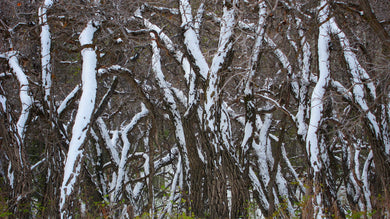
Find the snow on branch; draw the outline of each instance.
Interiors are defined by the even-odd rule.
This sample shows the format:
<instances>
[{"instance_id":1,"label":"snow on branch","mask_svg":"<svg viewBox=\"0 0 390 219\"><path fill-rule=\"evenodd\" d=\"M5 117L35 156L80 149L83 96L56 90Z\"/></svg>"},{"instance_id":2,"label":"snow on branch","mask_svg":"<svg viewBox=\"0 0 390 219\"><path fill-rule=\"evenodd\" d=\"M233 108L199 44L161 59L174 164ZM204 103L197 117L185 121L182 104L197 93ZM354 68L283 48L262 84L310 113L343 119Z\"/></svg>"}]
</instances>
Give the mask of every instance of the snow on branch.
<instances>
[{"instance_id":1,"label":"snow on branch","mask_svg":"<svg viewBox=\"0 0 390 219\"><path fill-rule=\"evenodd\" d=\"M204 12L205 10L205 6L203 2L202 2L198 9L195 19L194 26L195 31L198 37L199 37L199 32L203 17Z\"/></svg>"},{"instance_id":2,"label":"snow on branch","mask_svg":"<svg viewBox=\"0 0 390 219\"><path fill-rule=\"evenodd\" d=\"M367 87L372 98L376 99L376 95L375 86L372 80L367 72L360 64L356 55L353 51L353 48L352 48L348 39L344 32L340 29L336 23L334 18L330 19L330 24L331 30L333 34L337 35L340 42L340 44L343 49L344 56L350 70L351 75L353 76L353 80L355 84L358 84L358 86L363 86L363 82Z\"/></svg>"},{"instance_id":3,"label":"snow on branch","mask_svg":"<svg viewBox=\"0 0 390 219\"><path fill-rule=\"evenodd\" d=\"M121 153L121 157L119 162L117 175L115 184L114 185L113 192L111 195L111 199L114 203L120 200L120 198L125 179L126 170L126 166L129 156L130 146L131 146L127 136L130 131L137 125L140 120L146 116L149 112L146 108L144 104L141 104L141 112L137 113L132 119L130 123L121 128L120 133L121 133L121 137L123 144ZM133 199L133 196L128 198Z\"/></svg>"},{"instance_id":4,"label":"snow on branch","mask_svg":"<svg viewBox=\"0 0 390 219\"><path fill-rule=\"evenodd\" d=\"M17 123L17 129L19 141L19 144L22 144L24 140L24 135L28 119L33 102L33 99L30 94L29 87L28 77L27 77L19 63L17 56L17 52L13 51L12 51L5 53L4 56L8 61L8 63L19 83L19 95L22 109Z\"/></svg>"},{"instance_id":5,"label":"snow on branch","mask_svg":"<svg viewBox=\"0 0 390 219\"><path fill-rule=\"evenodd\" d=\"M370 128L379 140L381 136L380 128L375 116L370 110L368 105L366 101L364 89L364 84L366 85L369 91L370 96L374 99L376 98L375 85L371 80L368 74L365 70L360 64L355 53L354 53L349 41L344 32L340 29L336 23L333 17L330 21L330 26L332 33L338 36L341 46L343 49L344 57L348 65L350 73L352 77L352 84L353 86L352 91L354 100L360 107L364 113L370 124ZM386 152L390 154L390 145L386 145Z\"/></svg>"},{"instance_id":6,"label":"snow on branch","mask_svg":"<svg viewBox=\"0 0 390 219\"><path fill-rule=\"evenodd\" d=\"M344 98L349 101L352 101L352 93L348 90L339 82L332 79L330 81L330 85L334 88L336 89L337 93L341 94L343 97Z\"/></svg>"},{"instance_id":7,"label":"snow on branch","mask_svg":"<svg viewBox=\"0 0 390 219\"><path fill-rule=\"evenodd\" d=\"M163 7L153 6L147 3L145 3L144 6L145 9L153 10L154 11L164 13L169 13L173 15L177 15L179 14L179 10L174 8Z\"/></svg>"},{"instance_id":8,"label":"snow on branch","mask_svg":"<svg viewBox=\"0 0 390 219\"><path fill-rule=\"evenodd\" d=\"M199 73L203 80L206 80L209 69L207 62L200 48L200 44L199 39L196 32L194 28L192 13L192 9L190 4L188 0L180 0L179 5L182 21L181 27L184 29L184 43L189 54L194 60L194 62L199 71Z\"/></svg>"},{"instance_id":9,"label":"snow on branch","mask_svg":"<svg viewBox=\"0 0 390 219\"><path fill-rule=\"evenodd\" d=\"M109 133L109 131L105 123L101 117L98 117L97 121L96 119L96 124L98 125L100 133L104 141L107 148L111 155L112 160L113 160L118 167L120 160L118 151L116 147L116 141L113 141L116 139L111 139Z\"/></svg>"},{"instance_id":10,"label":"snow on branch","mask_svg":"<svg viewBox=\"0 0 390 219\"><path fill-rule=\"evenodd\" d=\"M288 109L283 106L280 105L279 102L267 96L259 94L256 95L256 96L264 99L269 101L270 102L278 108L282 110L293 122L296 122L296 118L291 112L290 113Z\"/></svg>"},{"instance_id":11,"label":"snow on branch","mask_svg":"<svg viewBox=\"0 0 390 219\"><path fill-rule=\"evenodd\" d=\"M170 192L168 203L164 209L163 212L160 217L161 219L165 214L166 212L171 216L173 205L175 202L175 195L177 186L179 179L180 174L182 173L181 162L181 156L179 155L178 161L176 167L176 171L173 178L171 187Z\"/></svg>"},{"instance_id":12,"label":"snow on branch","mask_svg":"<svg viewBox=\"0 0 390 219\"><path fill-rule=\"evenodd\" d=\"M329 44L331 40L330 33L329 12L329 6L327 0L321 0L318 18L321 25L319 26L318 43L319 78L312 92L311 101L311 108L309 125L306 138L306 150L309 159L310 165L314 172L315 187L317 187L319 183L318 178L323 168L322 156L326 158L327 154L322 154L325 149L323 143L320 138L318 131L320 128L323 115L325 93L330 80L330 60ZM314 210L318 218L324 216L323 207L323 201L320 193L315 195Z\"/></svg>"},{"instance_id":13,"label":"snow on branch","mask_svg":"<svg viewBox=\"0 0 390 219\"><path fill-rule=\"evenodd\" d=\"M164 44L169 53L173 55L177 62L180 63L185 73L185 77L187 81L187 83L190 83L190 75L193 75L194 73L189 61L166 34L156 25L152 23L148 20L141 17L143 19L143 23L145 27L154 32L158 35L158 39Z\"/></svg>"},{"instance_id":14,"label":"snow on branch","mask_svg":"<svg viewBox=\"0 0 390 219\"><path fill-rule=\"evenodd\" d=\"M7 111L7 107L6 105L7 99L3 94L4 89L3 88L1 84L0 85L0 101L1 109L0 107L1 111L0 112L5 112Z\"/></svg>"},{"instance_id":15,"label":"snow on branch","mask_svg":"<svg viewBox=\"0 0 390 219\"><path fill-rule=\"evenodd\" d=\"M106 92L104 96L103 96L94 113L93 118L94 119L95 119L101 115L105 107L107 106L108 102L115 91L116 86L117 88L118 82L118 78L119 77L115 76L113 77L113 81L110 87Z\"/></svg>"},{"instance_id":16,"label":"snow on branch","mask_svg":"<svg viewBox=\"0 0 390 219\"><path fill-rule=\"evenodd\" d=\"M130 73L133 73L130 70L130 69L117 65L113 65L107 68L102 68L98 69L98 75L100 76L108 73L112 71L122 71Z\"/></svg>"},{"instance_id":17,"label":"snow on branch","mask_svg":"<svg viewBox=\"0 0 390 219\"><path fill-rule=\"evenodd\" d=\"M281 149L283 158L283 159L286 164L288 168L288 169L293 176L296 181L297 182L300 189L305 195L306 191L306 190L303 183L299 177L298 173L296 172L289 159L287 156L287 154L284 146L283 144Z\"/></svg>"},{"instance_id":18,"label":"snow on branch","mask_svg":"<svg viewBox=\"0 0 390 219\"><path fill-rule=\"evenodd\" d=\"M97 83L96 76L97 56L95 50L92 48L84 48L81 53L83 59L82 70L82 92L74 124L72 130L72 137L69 146L66 162L65 161L64 174L61 189L60 206L61 218L67 217L65 206L66 200L72 193L77 179L81 169L81 163L83 155L83 151L82 146L85 140L90 126L91 120L95 106ZM93 21L89 21L86 27L81 33L79 38L81 46L92 44L93 36L97 29L96 25Z\"/></svg>"},{"instance_id":19,"label":"snow on branch","mask_svg":"<svg viewBox=\"0 0 390 219\"><path fill-rule=\"evenodd\" d=\"M164 155L159 159L153 162L153 167L155 171L156 171L167 165L171 163L177 158L180 156L179 153L179 151L177 147L173 147L166 155ZM139 199L143 189L145 185L145 182L139 182L134 186L133 193L134 196L133 196L135 200ZM144 153L141 153L143 157L144 156L148 156ZM144 176L142 177L146 177L148 176Z\"/></svg>"},{"instance_id":20,"label":"snow on branch","mask_svg":"<svg viewBox=\"0 0 390 219\"><path fill-rule=\"evenodd\" d=\"M219 95L218 84L220 79L219 72L222 68L224 63L227 61L228 55L233 47L233 38L234 28L236 24L235 13L235 7L227 8L229 7L224 6L219 39L218 47L217 52L214 56L212 62L210 70L207 76L208 82L208 86L206 92L205 111L206 115L206 119L208 122L208 128L213 132L215 128L216 123L213 112L213 108L217 102Z\"/></svg>"},{"instance_id":21,"label":"snow on branch","mask_svg":"<svg viewBox=\"0 0 390 219\"><path fill-rule=\"evenodd\" d=\"M311 57L310 45L306 39L304 28L302 26L302 20L297 17L296 16L295 20L298 27L298 32L300 39L299 43L302 49L302 52L298 54L298 61L300 74L299 77L300 86L299 91L299 104L298 111L296 115L298 129L297 131L298 135L302 136L302 138L306 138L307 130L308 128L305 119L307 117L308 95L309 87L310 83L309 80L311 72L311 65L310 61Z\"/></svg>"},{"instance_id":22,"label":"snow on branch","mask_svg":"<svg viewBox=\"0 0 390 219\"><path fill-rule=\"evenodd\" d=\"M141 107L141 112L137 113L132 119L130 123L122 127L120 132L121 132L122 135L126 135L134 128L137 123L138 125L139 120L140 120L146 116L149 112L149 111L142 102Z\"/></svg>"},{"instance_id":23,"label":"snow on branch","mask_svg":"<svg viewBox=\"0 0 390 219\"><path fill-rule=\"evenodd\" d=\"M61 115L74 99L80 91L81 90L81 86L80 85L76 85L76 86L68 95L61 103L58 107L57 110L58 117L62 116Z\"/></svg>"},{"instance_id":24,"label":"snow on branch","mask_svg":"<svg viewBox=\"0 0 390 219\"><path fill-rule=\"evenodd\" d=\"M270 205L267 198L266 197L264 189L263 189L259 180L257 176L252 167L250 167L249 172L249 177L252 183L253 188L259 195L257 196L261 199L258 201L260 201L262 208L264 208L265 211L268 211L270 207Z\"/></svg>"},{"instance_id":25,"label":"snow on branch","mask_svg":"<svg viewBox=\"0 0 390 219\"><path fill-rule=\"evenodd\" d=\"M192 108L196 103L197 95L196 86L195 84L196 76L195 72L192 67L190 62L187 58L178 48L166 34L156 25L152 23L148 20L142 17L142 9L138 9L135 17L142 19L145 27L148 28L154 32L156 36L156 40L160 40L165 47L181 66L184 72L184 76L189 87L188 98L187 97L188 107L187 112L190 112Z\"/></svg>"},{"instance_id":26,"label":"snow on branch","mask_svg":"<svg viewBox=\"0 0 390 219\"><path fill-rule=\"evenodd\" d=\"M285 55L281 49L277 48L277 46L270 37L267 36L269 35L265 35L265 40L272 49L273 49L274 53L281 63L284 69L286 69L289 77L291 78L291 84L292 90L296 99L297 98L299 97L299 85L297 81L297 78L292 69L292 66L289 61L287 56Z\"/></svg>"},{"instance_id":27,"label":"snow on branch","mask_svg":"<svg viewBox=\"0 0 390 219\"><path fill-rule=\"evenodd\" d=\"M252 93L251 86L250 86L256 70L255 67L257 64L259 60L259 56L263 45L264 36L265 32L265 24L267 13L267 6L265 2L264 1L260 3L259 4L259 17L258 24L255 31L256 35L255 43L253 47L252 54L250 62L250 71L248 75L246 86L244 91L245 95L248 95Z\"/></svg>"},{"instance_id":28,"label":"snow on branch","mask_svg":"<svg viewBox=\"0 0 390 219\"><path fill-rule=\"evenodd\" d=\"M232 37L233 39L234 28L236 24L235 11L235 7L233 7L229 9L225 6L223 10L223 13L221 26L219 39L217 52L214 57L211 66L209 76L209 78L212 78L212 75L216 74L222 67L223 63L227 61L226 60L228 54L231 50L233 46Z\"/></svg>"},{"instance_id":29,"label":"snow on branch","mask_svg":"<svg viewBox=\"0 0 390 219\"><path fill-rule=\"evenodd\" d=\"M371 150L366 159L366 161L363 168L361 177L363 182L363 190L366 201L366 207L368 212L370 212L372 208L371 199L370 185L369 176L370 166L372 165L373 157L373 153Z\"/></svg>"},{"instance_id":30,"label":"snow on branch","mask_svg":"<svg viewBox=\"0 0 390 219\"><path fill-rule=\"evenodd\" d=\"M184 132L184 128L182 123L182 119L177 106L172 90L170 89L171 85L165 81L165 77L162 71L161 66L161 61L160 50L157 45L156 41L157 37L155 33L151 33L152 41L151 43L153 51L152 62L152 69L156 76L157 81L159 86L163 92L163 98L169 108L170 113L173 117L173 122L175 125L175 135L180 148L183 152L183 158L185 166L185 170L187 177L190 166L189 165L188 155L185 136Z\"/></svg>"},{"instance_id":31,"label":"snow on branch","mask_svg":"<svg viewBox=\"0 0 390 219\"><path fill-rule=\"evenodd\" d=\"M51 39L50 28L47 19L47 9L51 7L53 4L53 0L45 0L43 4L43 6L39 7L38 14L39 19L39 23L41 26L41 32L40 36L41 44L41 55L42 77L42 83L44 90L44 99L48 105L50 105L49 96L50 96L51 82L52 84L51 77L51 62L50 64L51 58L50 50L51 46Z\"/></svg>"},{"instance_id":32,"label":"snow on branch","mask_svg":"<svg viewBox=\"0 0 390 219\"><path fill-rule=\"evenodd\" d=\"M311 106L310 119L308 131L307 136L307 142L306 146L312 168L314 169L315 173L318 173L322 167L321 163L319 161L320 152L318 139L317 132L321 124L322 115L323 107L323 101L330 77L329 49L330 35L330 25L328 21L329 7L327 4L327 1L323 0L321 3L322 9L319 14L319 22L323 24L319 28L318 46L319 72L319 77L316 85L313 90L311 100Z\"/></svg>"}]
</instances>

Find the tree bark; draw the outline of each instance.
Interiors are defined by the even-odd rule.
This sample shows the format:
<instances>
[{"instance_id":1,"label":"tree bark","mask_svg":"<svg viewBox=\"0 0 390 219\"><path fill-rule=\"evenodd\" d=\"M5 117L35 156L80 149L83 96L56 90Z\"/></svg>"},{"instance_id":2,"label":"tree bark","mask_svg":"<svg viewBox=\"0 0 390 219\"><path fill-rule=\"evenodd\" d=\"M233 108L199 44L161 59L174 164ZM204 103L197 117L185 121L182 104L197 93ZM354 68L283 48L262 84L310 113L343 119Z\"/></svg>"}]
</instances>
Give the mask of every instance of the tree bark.
<instances>
[{"instance_id":1,"label":"tree bark","mask_svg":"<svg viewBox=\"0 0 390 219\"><path fill-rule=\"evenodd\" d=\"M359 0L360 5L364 12L363 17L365 18L372 29L377 35L381 40L381 41L383 48L383 52L386 56L390 56L390 36L383 26L378 20L372 9L370 4L368 0Z\"/></svg>"}]
</instances>

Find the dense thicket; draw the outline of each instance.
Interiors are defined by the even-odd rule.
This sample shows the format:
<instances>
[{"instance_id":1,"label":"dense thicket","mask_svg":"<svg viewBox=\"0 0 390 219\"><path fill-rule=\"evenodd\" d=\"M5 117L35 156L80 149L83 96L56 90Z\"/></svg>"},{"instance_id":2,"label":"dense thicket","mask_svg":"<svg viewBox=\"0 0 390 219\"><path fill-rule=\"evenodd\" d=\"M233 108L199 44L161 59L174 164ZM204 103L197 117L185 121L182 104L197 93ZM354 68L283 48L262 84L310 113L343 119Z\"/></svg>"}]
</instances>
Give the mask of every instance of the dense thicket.
<instances>
[{"instance_id":1,"label":"dense thicket","mask_svg":"<svg viewBox=\"0 0 390 219\"><path fill-rule=\"evenodd\" d=\"M299 217L305 218L340 217L387 217L390 209L390 71L390 3L385 0L320 0L233 0L215 1L187 0L147 1L113 0L27 1L1 0L0 8L0 217L37 218L83 218L94 217L133 218L137 216L164 218L185 215L198 218Z\"/></svg>"}]
</instances>

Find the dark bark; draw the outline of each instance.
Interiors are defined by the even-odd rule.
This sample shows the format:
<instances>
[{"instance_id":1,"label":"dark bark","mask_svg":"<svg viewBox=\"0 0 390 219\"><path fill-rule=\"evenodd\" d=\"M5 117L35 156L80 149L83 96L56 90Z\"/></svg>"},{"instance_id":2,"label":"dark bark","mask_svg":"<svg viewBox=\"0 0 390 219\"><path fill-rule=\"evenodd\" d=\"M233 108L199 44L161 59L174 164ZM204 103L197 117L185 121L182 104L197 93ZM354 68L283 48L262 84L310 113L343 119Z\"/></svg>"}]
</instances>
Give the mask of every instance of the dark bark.
<instances>
[{"instance_id":1,"label":"dark bark","mask_svg":"<svg viewBox=\"0 0 390 219\"><path fill-rule=\"evenodd\" d=\"M378 20L372 9L370 4L368 0L359 0L360 6L364 12L363 16L367 21L373 31L379 38L383 47L383 52L386 56L390 56L390 36L383 26Z\"/></svg>"},{"instance_id":2,"label":"dark bark","mask_svg":"<svg viewBox=\"0 0 390 219\"><path fill-rule=\"evenodd\" d=\"M205 201L206 197L207 186L205 182L205 166L203 162L199 157L198 152L198 143L195 134L199 127L195 125L199 123L193 122L198 120L196 117L196 113L190 113L188 118L183 120L183 125L186 139L186 143L188 151L188 156L190 164L190 168L189 172L190 176L190 192L189 199L191 211L195 216L200 218L205 216Z\"/></svg>"}]
</instances>

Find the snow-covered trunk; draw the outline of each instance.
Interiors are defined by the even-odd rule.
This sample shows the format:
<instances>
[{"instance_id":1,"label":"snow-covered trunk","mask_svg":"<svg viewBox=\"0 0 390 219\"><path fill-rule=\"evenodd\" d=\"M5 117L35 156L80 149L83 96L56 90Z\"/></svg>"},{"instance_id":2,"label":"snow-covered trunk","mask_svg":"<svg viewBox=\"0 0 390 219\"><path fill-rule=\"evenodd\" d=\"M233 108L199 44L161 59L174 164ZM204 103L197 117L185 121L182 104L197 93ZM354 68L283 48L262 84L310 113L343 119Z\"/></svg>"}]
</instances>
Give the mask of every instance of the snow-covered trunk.
<instances>
[{"instance_id":1,"label":"snow-covered trunk","mask_svg":"<svg viewBox=\"0 0 390 219\"><path fill-rule=\"evenodd\" d=\"M21 106L21 111L18 120L16 124L16 128L15 139L17 144L19 160L21 168L24 168L24 162L22 158L22 148L24 143L25 135L26 130L31 108L33 103L33 99L30 95L30 91L28 79L27 75L24 72L22 68L19 63L16 52L7 52L6 56L8 60L8 63L14 74L16 78L19 83L19 95Z\"/></svg>"},{"instance_id":2,"label":"snow-covered trunk","mask_svg":"<svg viewBox=\"0 0 390 219\"><path fill-rule=\"evenodd\" d=\"M205 175L205 165L202 151L199 144L199 131L193 131L195 130L199 130L199 117L197 113L190 113L187 117L183 117L183 123L184 131L186 138L186 145L187 145L190 164L190 179L189 177L191 187L190 190L190 194L185 198L189 197L191 210L195 216L200 218L204 216L205 202L205 190L206 186L204 185Z\"/></svg>"},{"instance_id":3,"label":"snow-covered trunk","mask_svg":"<svg viewBox=\"0 0 390 219\"><path fill-rule=\"evenodd\" d=\"M302 25L302 21L298 18L296 18L296 23L299 28L298 32L300 39L300 50L302 51L298 56L298 60L300 75L299 101L298 111L296 115L296 121L298 128L297 133L303 141L306 137L307 132L308 126L305 121L307 117L308 99L308 94L310 82L309 83L310 73L310 62L311 56L310 45L307 41L305 35Z\"/></svg>"},{"instance_id":4,"label":"snow-covered trunk","mask_svg":"<svg viewBox=\"0 0 390 219\"><path fill-rule=\"evenodd\" d=\"M246 81L244 92L245 110L245 127L244 136L243 140L241 144L241 157L240 161L242 166L245 177L249 177L249 151L253 149L255 150L258 157L258 161L262 162L262 159L258 156L262 153L260 147L258 144L258 132L257 121L258 117L256 111L257 111L254 100L253 87L253 80L255 76L261 56L265 31L265 22L267 14L267 7L266 2L262 1L258 4L259 10L258 14L259 18L256 29L256 36L249 65L249 71L247 76ZM268 212L269 208L264 204L266 202L268 206L268 200L265 196L265 189L263 185L266 183L261 179L261 185L254 186L254 187L262 190L262 192L257 192L260 197L258 197L263 203L263 214L268 216ZM252 184L259 181L258 180L254 181L252 179ZM264 168L261 168L262 164L259 164L260 170Z\"/></svg>"},{"instance_id":5,"label":"snow-covered trunk","mask_svg":"<svg viewBox=\"0 0 390 219\"><path fill-rule=\"evenodd\" d=\"M320 5L319 22L322 24L319 28L318 49L319 75L317 83L312 93L311 101L311 105L310 124L307 137L307 150L313 170L314 170L314 174L318 173L321 168L321 163L316 161L320 161L319 156L318 129L320 128L323 111L323 100L325 96L326 89L328 85L330 77L329 49L330 37L330 29L329 22L327 21L329 14L329 6L326 0L322 0Z\"/></svg>"},{"instance_id":6,"label":"snow-covered trunk","mask_svg":"<svg viewBox=\"0 0 390 219\"><path fill-rule=\"evenodd\" d=\"M157 45L156 41L157 39L154 33L151 33L152 39L151 45L153 50L152 63L152 69L156 77L159 86L163 93L163 97L164 101L168 107L175 129L175 135L179 148L183 162L185 178L187 183L190 183L190 167L187 148L184 130L181 116L178 109L177 104L174 98L172 90L170 88L170 84L166 82L165 77L162 71L161 66L161 61L160 50Z\"/></svg>"},{"instance_id":7,"label":"snow-covered trunk","mask_svg":"<svg viewBox=\"0 0 390 219\"><path fill-rule=\"evenodd\" d=\"M245 111L245 128L244 137L241 146L242 153L241 161L244 168L244 172L248 175L249 167L248 152L252 147L253 142L254 144L254 136L256 124L256 111L253 94L253 79L257 70L258 62L260 61L263 43L265 30L266 9L267 9L265 1L259 4L259 19L258 24L256 30L256 37L255 42L253 47L251 59L249 65L249 70L244 91Z\"/></svg>"},{"instance_id":8,"label":"snow-covered trunk","mask_svg":"<svg viewBox=\"0 0 390 219\"><path fill-rule=\"evenodd\" d=\"M269 198L267 192L267 187L270 180L270 174L269 176L270 171L267 162L270 158L267 158L267 145L270 144L270 140L268 137L268 135L272 120L272 114L266 114L264 117L264 121L261 121L260 115L256 116L255 125L256 123L255 130L255 138L252 144L257 160L258 176L259 179L254 181L252 179L252 184L255 183L259 185L252 185L257 188L258 198L262 204L261 209L264 215L268 215L270 207L271 209Z\"/></svg>"},{"instance_id":9,"label":"snow-covered trunk","mask_svg":"<svg viewBox=\"0 0 390 219\"><path fill-rule=\"evenodd\" d=\"M189 88L188 95L183 105L187 106L186 112L181 116L178 110L177 103L171 105L167 104L174 123L182 123L183 129L185 135L184 142L187 149L181 150L182 152L187 150L188 158L182 159L183 164L189 163L189 173L188 171L188 165L183 172L186 177L189 186L188 190L190 191L189 196L191 202L189 202L191 210L195 215L195 216L202 217L204 207L202 203L204 201L202 180L204 179L204 168L203 163L198 154L198 146L197 139L198 133L194 132L197 123L193 121L201 121L202 119L199 112L200 108L197 107L199 98L198 85L200 83L196 83L197 76L191 65L189 59L184 55L164 32L162 29L142 17L143 7L136 11L136 17L142 18L144 26L152 31L155 35L152 43L159 41L161 41L160 46L164 46L180 65L184 72L184 77ZM161 89L165 93L169 96L172 96L174 92L173 88L163 77L158 80L158 86L161 88L161 86L167 85L166 89ZM200 27L202 20L202 5L198 10L198 11L194 27L195 29ZM182 133L181 129L181 125L175 127L175 132ZM179 133L178 138L183 143L183 139ZM197 45L197 43L191 43L191 45ZM167 102L167 98L164 98L164 102ZM163 76L163 74L158 74L158 76ZM186 4L184 1L180 4ZM168 99L174 100L172 97Z\"/></svg>"},{"instance_id":10,"label":"snow-covered trunk","mask_svg":"<svg viewBox=\"0 0 390 219\"><path fill-rule=\"evenodd\" d=\"M383 136L383 140L385 147L385 152L389 157L390 155L390 103L389 105L390 99L390 95L386 96L387 95L383 95L380 99L381 103L382 102L377 108L380 113L381 128L381 132Z\"/></svg>"},{"instance_id":11,"label":"snow-covered trunk","mask_svg":"<svg viewBox=\"0 0 390 219\"><path fill-rule=\"evenodd\" d=\"M0 108L1 106L0 110L1 114L5 114L6 111L7 113L7 99L5 95L4 96L5 92L3 87L0 83L0 103L1 105Z\"/></svg>"},{"instance_id":12,"label":"snow-covered trunk","mask_svg":"<svg viewBox=\"0 0 390 219\"><path fill-rule=\"evenodd\" d=\"M266 114L264 124L256 113L257 110L253 98L253 81L255 72L258 71L258 64L263 47L263 43L267 42L269 46L274 49L274 53L288 73L288 75L291 79L291 86L296 97L298 93L298 85L287 57L265 33L265 24L267 13L266 3L260 0L259 5L259 21L255 30L256 36L249 67L250 71L248 75L244 92L244 96L246 115L246 120L244 138L242 144L242 154L244 155L249 149L253 148L257 157L260 180L252 180L252 184L260 181L260 184L253 187L263 190L261 192L257 191L258 197L262 206L261 209L264 215L271 216L281 202L286 203L287 210L290 214L294 214L291 202L288 198L279 198L282 197L288 197L289 192L286 181L280 170L281 168L280 164L283 157L281 151L283 142L283 138L285 130L285 126L287 118L285 114L283 114L281 133L280 134L281 138L273 152L271 148L270 140L268 136L272 120L272 114ZM284 104L288 103L288 94L289 90L281 89L286 91L281 93L282 99L279 101ZM271 100L271 98L265 96L263 97ZM263 90L269 90L268 86Z\"/></svg>"},{"instance_id":13,"label":"snow-covered trunk","mask_svg":"<svg viewBox=\"0 0 390 219\"><path fill-rule=\"evenodd\" d=\"M41 53L42 83L42 87L44 90L44 99L45 103L50 110L51 106L50 102L51 88L52 81L51 80L52 75L51 68L51 55L50 51L51 45L51 39L50 28L48 23L47 14L47 10L53 5L53 0L45 0L43 4L39 9L38 14L39 19L39 23L41 26L41 33L40 37L41 41Z\"/></svg>"},{"instance_id":14,"label":"snow-covered trunk","mask_svg":"<svg viewBox=\"0 0 390 219\"><path fill-rule=\"evenodd\" d=\"M323 137L320 135L320 131L322 123L324 104L325 93L330 79L330 61L329 44L331 40L330 35L330 24L328 20L329 16L329 6L327 0L322 0L320 4L320 9L318 17L320 22L318 41L318 51L319 73L318 80L313 90L311 98L311 107L309 127L307 132L306 145L306 150L312 170L313 178L313 203L314 217L319 218L326 216L324 207L323 193L321 185L325 176L323 173L325 160L323 158L327 159L326 155L321 153L326 152L326 146L323 141Z\"/></svg>"},{"instance_id":15,"label":"snow-covered trunk","mask_svg":"<svg viewBox=\"0 0 390 219\"><path fill-rule=\"evenodd\" d=\"M41 87L43 95L41 105L51 122L51 126L50 131L55 138L49 138L46 143L47 145L45 152L47 169L46 180L46 189L43 203L45 208L44 215L47 216L53 216L58 214L58 200L59 192L58 188L61 183L57 180L60 176L63 168L63 158L61 155L61 147L55 147L53 142L62 135L63 140L67 140L65 136L66 134L62 126L58 121L59 114L54 112L53 100L51 97L52 78L51 57L51 38L50 27L48 21L48 11L52 6L54 2L53 0L45 0L39 8L38 13L39 23L41 27L40 39L41 71Z\"/></svg>"},{"instance_id":16,"label":"snow-covered trunk","mask_svg":"<svg viewBox=\"0 0 390 219\"><path fill-rule=\"evenodd\" d=\"M257 165L260 184L254 187L263 190L258 192L260 203L265 203L261 207L262 212L265 216L274 214L275 209L279 208L279 203L286 203L286 210L291 214L293 214L292 202L287 198L289 193L288 187L286 180L281 171L281 160L284 159L282 151L283 146L282 145L283 139L278 139L275 149L279 151L272 151L271 146L271 141L268 135L270 131L272 120L273 122L272 114L266 114L263 123L258 115L257 117L256 122L256 139L253 143L253 147L257 160ZM284 132L286 129L282 127L280 133Z\"/></svg>"},{"instance_id":17,"label":"snow-covered trunk","mask_svg":"<svg viewBox=\"0 0 390 219\"><path fill-rule=\"evenodd\" d=\"M221 107L220 130L222 137L222 141L224 149L222 152L222 160L224 168L228 178L228 183L230 187L227 188L228 198L229 204L230 218L240 218L246 216L250 198L250 183L248 174L249 170L245 174L243 168L239 160L238 153L239 147L236 148L236 144L233 140L232 133L232 129L230 117L228 113L228 105L224 102Z\"/></svg>"},{"instance_id":18,"label":"snow-covered trunk","mask_svg":"<svg viewBox=\"0 0 390 219\"><path fill-rule=\"evenodd\" d=\"M227 194L226 168L223 162L222 155L228 156L228 152L226 147L224 144L221 129L221 121L222 105L221 83L220 85L223 76L221 70L228 60L233 46L233 33L236 21L235 18L236 1L228 3L225 1L225 5L223 11L218 48L217 52L213 59L211 67L208 72L207 79L208 84L206 85L204 107L203 123L204 137L204 148L206 152L206 156L207 162L206 166L208 190L207 194L210 214L211 218L221 217L225 218L229 217Z\"/></svg>"},{"instance_id":19,"label":"snow-covered trunk","mask_svg":"<svg viewBox=\"0 0 390 219\"><path fill-rule=\"evenodd\" d=\"M92 115L94 111L95 107L97 83L96 74L97 56L92 44L93 36L97 28L97 22L89 21L86 28L82 32L79 38L81 46L83 47L81 53L83 61L82 68L82 94L80 98L77 112L72 130L72 137L70 142L64 169L64 174L60 191L61 189L60 204L59 203L61 218L66 218L72 215L70 211L74 206L73 200L71 196L77 188L76 187L76 182L80 173L82 162L84 149L82 147L85 142L86 137L90 127Z\"/></svg>"},{"instance_id":20,"label":"snow-covered trunk","mask_svg":"<svg viewBox=\"0 0 390 219\"><path fill-rule=\"evenodd\" d=\"M235 25L235 6L230 5L230 7L224 6L224 13L222 18L219 42L218 46L218 50L213 59L211 67L208 73L208 82L205 94L206 96L204 106L204 129L206 130L207 136L213 146L215 152L221 151L222 147L222 142L218 133L220 130L219 126L221 121L218 120L221 118L221 91L221 85L223 65L227 62L230 57L233 44L233 32Z\"/></svg>"}]
</instances>

